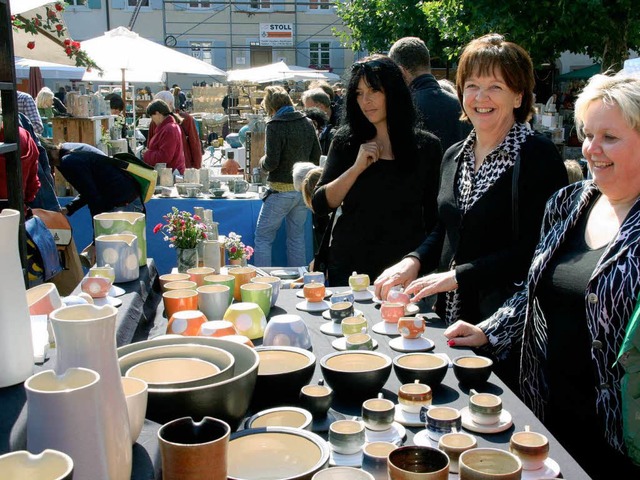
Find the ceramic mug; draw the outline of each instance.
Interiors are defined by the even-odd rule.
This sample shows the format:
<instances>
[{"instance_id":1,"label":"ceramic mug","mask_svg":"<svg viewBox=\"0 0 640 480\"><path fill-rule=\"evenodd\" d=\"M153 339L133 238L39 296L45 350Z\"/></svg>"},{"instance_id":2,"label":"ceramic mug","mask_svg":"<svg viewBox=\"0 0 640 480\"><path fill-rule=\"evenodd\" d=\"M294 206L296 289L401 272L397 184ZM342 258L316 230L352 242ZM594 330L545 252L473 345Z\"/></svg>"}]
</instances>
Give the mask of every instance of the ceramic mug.
<instances>
[{"instance_id":1,"label":"ceramic mug","mask_svg":"<svg viewBox=\"0 0 640 480\"><path fill-rule=\"evenodd\" d=\"M399 318L403 317L405 312L405 308L403 304L399 303L391 302L383 302L380 308L381 317L385 322L389 323L393 323L397 324Z\"/></svg>"},{"instance_id":2,"label":"ceramic mug","mask_svg":"<svg viewBox=\"0 0 640 480\"><path fill-rule=\"evenodd\" d=\"M529 471L541 469L545 461L548 457L549 451L549 442L546 436L535 432L530 431L528 424L523 431L514 433L511 438L509 448L510 452L518 456L522 463L523 470Z\"/></svg>"},{"instance_id":3,"label":"ceramic mug","mask_svg":"<svg viewBox=\"0 0 640 480\"><path fill-rule=\"evenodd\" d=\"M391 289L387 295L386 301L396 303L401 303L404 305L410 304L410 296L402 291L401 289Z\"/></svg>"},{"instance_id":4,"label":"ceramic mug","mask_svg":"<svg viewBox=\"0 0 640 480\"><path fill-rule=\"evenodd\" d=\"M352 289L348 289L340 292L334 292L330 299L331 303L346 302L354 303L355 299Z\"/></svg>"},{"instance_id":5,"label":"ceramic mug","mask_svg":"<svg viewBox=\"0 0 640 480\"><path fill-rule=\"evenodd\" d=\"M386 442L372 442L365 445L363 449L362 469L372 475L375 480L388 480L387 465L389 453L397 448L398 448L394 443Z\"/></svg>"},{"instance_id":6,"label":"ceramic mug","mask_svg":"<svg viewBox=\"0 0 640 480\"><path fill-rule=\"evenodd\" d=\"M499 422L500 417L502 410L502 401L499 396L488 393L479 393L472 388L470 391L471 394L469 398L469 409L471 420L478 425L493 425Z\"/></svg>"},{"instance_id":7,"label":"ceramic mug","mask_svg":"<svg viewBox=\"0 0 640 480\"><path fill-rule=\"evenodd\" d=\"M84 277L81 282L81 290L89 295L93 298L103 298L107 296L112 286L112 282L109 278L103 277Z\"/></svg>"},{"instance_id":8,"label":"ceramic mug","mask_svg":"<svg viewBox=\"0 0 640 480\"><path fill-rule=\"evenodd\" d=\"M419 382L419 380L415 380L415 382L401 385L398 391L398 402L403 411L416 414L419 413L422 407L428 407L432 402L432 391L430 386Z\"/></svg>"},{"instance_id":9,"label":"ceramic mug","mask_svg":"<svg viewBox=\"0 0 640 480\"><path fill-rule=\"evenodd\" d=\"M415 339L420 337L424 333L426 326L424 319L420 315L415 317L400 317L398 320L398 331L402 337L409 339Z\"/></svg>"},{"instance_id":10,"label":"ceramic mug","mask_svg":"<svg viewBox=\"0 0 640 480\"><path fill-rule=\"evenodd\" d=\"M230 292L235 292L235 277L231 275L215 274L217 275L209 275L204 278L204 285L215 285L219 284L228 286L230 288ZM228 302L228 306L230 306L234 299L234 294L230 294Z\"/></svg>"},{"instance_id":11,"label":"ceramic mug","mask_svg":"<svg viewBox=\"0 0 640 480\"><path fill-rule=\"evenodd\" d=\"M361 315L358 316L348 317L341 321L341 331L345 337L351 335L361 333L366 333L368 327L366 318Z\"/></svg>"},{"instance_id":12,"label":"ceramic mug","mask_svg":"<svg viewBox=\"0 0 640 480\"><path fill-rule=\"evenodd\" d=\"M333 400L334 396L333 390L322 382L316 385L306 385L301 388L299 398L301 407L310 412L315 419L325 418Z\"/></svg>"},{"instance_id":13,"label":"ceramic mug","mask_svg":"<svg viewBox=\"0 0 640 480\"><path fill-rule=\"evenodd\" d=\"M186 273L190 275L190 280L196 283L198 287L204 285L204 278L210 275L215 274L215 269L210 267L197 267L188 269Z\"/></svg>"},{"instance_id":14,"label":"ceramic mug","mask_svg":"<svg viewBox=\"0 0 640 480\"><path fill-rule=\"evenodd\" d=\"M477 441L475 437L467 433L461 432L453 432L442 435L438 443L438 448L446 453L450 460L450 467L449 469L451 473L457 473L459 470L459 458L462 453L473 448L477 448Z\"/></svg>"},{"instance_id":15,"label":"ceramic mug","mask_svg":"<svg viewBox=\"0 0 640 480\"><path fill-rule=\"evenodd\" d=\"M208 320L212 321L217 320L221 320L229 305L229 300L231 296L230 288L226 285L204 285L198 287L196 290L198 294L198 307L204 314Z\"/></svg>"},{"instance_id":16,"label":"ceramic mug","mask_svg":"<svg viewBox=\"0 0 640 480\"><path fill-rule=\"evenodd\" d=\"M355 454L361 450L365 443L365 427L363 423L355 420L340 420L332 422L329 428L328 437L331 449L337 453L347 455Z\"/></svg>"},{"instance_id":17,"label":"ceramic mug","mask_svg":"<svg viewBox=\"0 0 640 480\"><path fill-rule=\"evenodd\" d=\"M351 289L355 292L364 291L369 287L370 283L370 277L366 274L358 274L355 271L349 278L349 285Z\"/></svg>"},{"instance_id":18,"label":"ceramic mug","mask_svg":"<svg viewBox=\"0 0 640 480\"><path fill-rule=\"evenodd\" d=\"M460 411L452 407L433 406L429 407L422 407L420 411L420 421L426 421L426 428L428 436L434 441L438 441L442 435L455 431L460 431L462 426L461 415Z\"/></svg>"},{"instance_id":19,"label":"ceramic mug","mask_svg":"<svg viewBox=\"0 0 640 480\"><path fill-rule=\"evenodd\" d=\"M389 480L448 480L449 476L449 459L445 453L435 448L424 446L404 446L389 452L388 465Z\"/></svg>"},{"instance_id":20,"label":"ceramic mug","mask_svg":"<svg viewBox=\"0 0 640 480\"><path fill-rule=\"evenodd\" d=\"M162 294L166 317L171 318L173 314L179 311L190 310L197 310L198 302L198 294L195 290L189 289L184 290L177 290L167 291Z\"/></svg>"},{"instance_id":21,"label":"ceramic mug","mask_svg":"<svg viewBox=\"0 0 640 480\"><path fill-rule=\"evenodd\" d=\"M365 333L355 333L357 334L352 334L345 337L345 346L346 350L373 350L373 339L369 334Z\"/></svg>"},{"instance_id":22,"label":"ceramic mug","mask_svg":"<svg viewBox=\"0 0 640 480\"><path fill-rule=\"evenodd\" d=\"M395 404L390 400L384 399L380 393L377 398L365 400L362 405L362 419L367 429L375 431L385 431L389 429L393 423L395 414Z\"/></svg>"},{"instance_id":23,"label":"ceramic mug","mask_svg":"<svg viewBox=\"0 0 640 480\"><path fill-rule=\"evenodd\" d=\"M335 323L341 323L345 318L354 316L354 308L353 303L347 302L339 302L337 303L332 303L330 306L329 312L331 320Z\"/></svg>"},{"instance_id":24,"label":"ceramic mug","mask_svg":"<svg viewBox=\"0 0 640 480\"><path fill-rule=\"evenodd\" d=\"M272 293L273 289L270 283L250 283L252 282L240 286L242 302L252 302L258 304L262 310L265 316L269 315L271 307Z\"/></svg>"},{"instance_id":25,"label":"ceramic mug","mask_svg":"<svg viewBox=\"0 0 640 480\"><path fill-rule=\"evenodd\" d=\"M314 282L303 285L303 291L305 299L309 302L322 302L325 296L326 290L324 284Z\"/></svg>"},{"instance_id":26,"label":"ceramic mug","mask_svg":"<svg viewBox=\"0 0 640 480\"><path fill-rule=\"evenodd\" d=\"M169 274L164 274L159 277L160 284L162 293L166 291L166 284L171 282L180 281L190 281L190 275L186 273L171 273Z\"/></svg>"},{"instance_id":27,"label":"ceramic mug","mask_svg":"<svg viewBox=\"0 0 640 480\"><path fill-rule=\"evenodd\" d=\"M236 267L228 270L229 275L233 276L235 280L234 287L234 291L233 298L238 302L242 301L240 286L250 282L252 278L256 277L257 273L255 269L250 267Z\"/></svg>"},{"instance_id":28,"label":"ceramic mug","mask_svg":"<svg viewBox=\"0 0 640 480\"><path fill-rule=\"evenodd\" d=\"M258 277L258 276L251 279L251 283L265 283L270 284L272 288L271 303L271 307L274 307L277 301L279 294L281 286L282 281L279 277L271 276L264 276Z\"/></svg>"}]
</instances>

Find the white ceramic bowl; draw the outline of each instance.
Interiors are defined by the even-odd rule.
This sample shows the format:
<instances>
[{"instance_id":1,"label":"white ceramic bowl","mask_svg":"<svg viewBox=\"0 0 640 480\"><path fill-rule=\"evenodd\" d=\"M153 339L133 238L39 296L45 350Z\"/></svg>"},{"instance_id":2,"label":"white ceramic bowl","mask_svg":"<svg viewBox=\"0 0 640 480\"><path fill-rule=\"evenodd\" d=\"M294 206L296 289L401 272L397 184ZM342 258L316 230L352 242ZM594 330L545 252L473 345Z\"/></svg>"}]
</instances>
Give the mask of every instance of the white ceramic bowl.
<instances>
[{"instance_id":1,"label":"white ceramic bowl","mask_svg":"<svg viewBox=\"0 0 640 480\"><path fill-rule=\"evenodd\" d=\"M312 480L374 480L373 475L361 469L350 467L333 467L331 468L325 469L318 472L312 477Z\"/></svg>"},{"instance_id":2,"label":"white ceramic bowl","mask_svg":"<svg viewBox=\"0 0 640 480\"><path fill-rule=\"evenodd\" d=\"M273 316L267 324L264 334L262 346L279 346L296 347L306 349L310 349L312 345L310 335L307 326L299 315L291 314Z\"/></svg>"},{"instance_id":3,"label":"white ceramic bowl","mask_svg":"<svg viewBox=\"0 0 640 480\"><path fill-rule=\"evenodd\" d=\"M249 418L246 423L246 428L259 428L273 426L278 426L296 428L311 430L311 426L313 418L310 412L301 408L286 406L284 407L278 407L261 411Z\"/></svg>"}]
</instances>

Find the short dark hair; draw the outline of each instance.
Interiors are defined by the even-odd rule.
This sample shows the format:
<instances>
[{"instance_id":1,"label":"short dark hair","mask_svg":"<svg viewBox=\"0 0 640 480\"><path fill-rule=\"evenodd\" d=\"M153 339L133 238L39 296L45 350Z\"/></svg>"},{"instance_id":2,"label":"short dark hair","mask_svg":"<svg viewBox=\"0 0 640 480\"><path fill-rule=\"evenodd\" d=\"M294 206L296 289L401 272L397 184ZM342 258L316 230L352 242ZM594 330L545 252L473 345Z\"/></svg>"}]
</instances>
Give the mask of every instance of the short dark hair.
<instances>
[{"instance_id":1,"label":"short dark hair","mask_svg":"<svg viewBox=\"0 0 640 480\"><path fill-rule=\"evenodd\" d=\"M513 111L516 121L523 123L529 119L533 112L533 90L535 83L532 60L527 52L520 46L512 42L507 42L501 34L491 33L471 41L464 49L460 58L456 75L456 87L459 100L463 106L463 100L464 84L471 75L493 75L497 71L501 74L507 86L513 91L522 94L521 105ZM466 120L467 116L463 109L461 119Z\"/></svg>"},{"instance_id":2,"label":"short dark hair","mask_svg":"<svg viewBox=\"0 0 640 480\"><path fill-rule=\"evenodd\" d=\"M335 92L334 90L328 82L324 80L313 80L309 85L309 89L313 89L318 88L322 89L329 96L331 101L333 101L335 96Z\"/></svg>"},{"instance_id":3,"label":"short dark hair","mask_svg":"<svg viewBox=\"0 0 640 480\"><path fill-rule=\"evenodd\" d=\"M111 110L112 109L114 109L122 111L125 109L125 105L123 99L119 95L115 94L113 94L109 100Z\"/></svg>"},{"instance_id":4,"label":"short dark hair","mask_svg":"<svg viewBox=\"0 0 640 480\"><path fill-rule=\"evenodd\" d=\"M320 88L313 88L315 89L310 89L304 92L301 97L303 104L308 98L315 103L323 105L327 107L327 108L331 108L331 100L329 96L325 91Z\"/></svg>"},{"instance_id":5,"label":"short dark hair","mask_svg":"<svg viewBox=\"0 0 640 480\"><path fill-rule=\"evenodd\" d=\"M148 116L150 116L156 113L160 113L166 116L172 113L170 108L168 104L164 101L160 99L157 99L150 102L147 107L146 112Z\"/></svg>"},{"instance_id":6,"label":"short dark hair","mask_svg":"<svg viewBox=\"0 0 640 480\"><path fill-rule=\"evenodd\" d=\"M430 70L430 54L428 48L423 40L417 37L405 37L398 40L394 43L389 51L389 57L400 66L413 74L420 70L425 69Z\"/></svg>"},{"instance_id":7,"label":"short dark hair","mask_svg":"<svg viewBox=\"0 0 640 480\"><path fill-rule=\"evenodd\" d=\"M326 113L322 110L316 107L312 107L308 108L304 108L304 112L308 118L314 122L318 130L322 130L328 123L329 119Z\"/></svg>"}]
</instances>

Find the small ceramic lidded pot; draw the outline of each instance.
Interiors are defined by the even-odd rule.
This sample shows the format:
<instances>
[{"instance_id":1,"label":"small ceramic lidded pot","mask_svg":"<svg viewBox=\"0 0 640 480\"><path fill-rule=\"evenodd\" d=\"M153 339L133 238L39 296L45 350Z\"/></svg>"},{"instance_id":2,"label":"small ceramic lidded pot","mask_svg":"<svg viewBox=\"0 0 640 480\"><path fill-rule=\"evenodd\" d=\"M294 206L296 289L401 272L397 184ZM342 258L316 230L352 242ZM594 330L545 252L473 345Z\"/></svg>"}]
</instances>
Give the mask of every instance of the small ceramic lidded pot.
<instances>
[{"instance_id":1,"label":"small ceramic lidded pot","mask_svg":"<svg viewBox=\"0 0 640 480\"><path fill-rule=\"evenodd\" d=\"M396 323L397 325L399 319L404 316L405 310L405 306L401 303L389 302L383 302L380 309L381 316L384 321L388 323Z\"/></svg>"},{"instance_id":2,"label":"small ceramic lidded pot","mask_svg":"<svg viewBox=\"0 0 640 480\"><path fill-rule=\"evenodd\" d=\"M426 428L428 436L434 441L438 441L442 435L456 431L460 431L462 426L461 415L460 411L455 408L436 406L430 407L422 407L420 411L420 421L426 421Z\"/></svg>"},{"instance_id":3,"label":"small ceramic lidded pot","mask_svg":"<svg viewBox=\"0 0 640 480\"><path fill-rule=\"evenodd\" d=\"M367 400L362 403L362 419L367 429L375 431L385 431L389 429L394 421L395 409L394 403L390 400L383 398L382 394L379 394L377 398Z\"/></svg>"},{"instance_id":4,"label":"small ceramic lidded pot","mask_svg":"<svg viewBox=\"0 0 640 480\"><path fill-rule=\"evenodd\" d=\"M301 388L299 399L301 407L310 412L315 419L320 419L326 417L334 397L333 390L329 387L325 385L323 380L320 380L317 385L306 385Z\"/></svg>"},{"instance_id":5,"label":"small ceramic lidded pot","mask_svg":"<svg viewBox=\"0 0 640 480\"><path fill-rule=\"evenodd\" d=\"M432 402L432 391L430 386L419 382L419 380L415 380L415 382L401 385L398 391L398 402L403 410L407 412L416 414L419 413L422 407L428 407Z\"/></svg>"},{"instance_id":6,"label":"small ceramic lidded pot","mask_svg":"<svg viewBox=\"0 0 640 480\"><path fill-rule=\"evenodd\" d=\"M354 315L354 308L353 303L349 302L338 302L336 303L332 303L330 306L329 312L331 320L335 323L341 323L345 318L350 317Z\"/></svg>"},{"instance_id":7,"label":"small ceramic lidded pot","mask_svg":"<svg viewBox=\"0 0 640 480\"><path fill-rule=\"evenodd\" d=\"M357 333L346 336L345 341L345 346L346 350L373 350L374 346L372 337L366 333Z\"/></svg>"},{"instance_id":8,"label":"small ceramic lidded pot","mask_svg":"<svg viewBox=\"0 0 640 480\"><path fill-rule=\"evenodd\" d=\"M341 327L342 332L345 337L351 335L359 333L366 333L368 328L367 320L363 315L357 315L359 316L348 317L342 320Z\"/></svg>"},{"instance_id":9,"label":"small ceramic lidded pot","mask_svg":"<svg viewBox=\"0 0 640 480\"><path fill-rule=\"evenodd\" d=\"M527 425L524 431L514 433L510 440L510 451L521 459L523 470L537 470L543 467L544 462L548 458L549 450L549 442L546 436L535 432L530 431L530 427Z\"/></svg>"},{"instance_id":10,"label":"small ceramic lidded pot","mask_svg":"<svg viewBox=\"0 0 640 480\"><path fill-rule=\"evenodd\" d=\"M479 425L493 425L499 422L502 409L502 401L499 396L488 393L479 393L473 389L470 390L471 395L469 398L469 411L472 422Z\"/></svg>"},{"instance_id":11,"label":"small ceramic lidded pot","mask_svg":"<svg viewBox=\"0 0 640 480\"><path fill-rule=\"evenodd\" d=\"M363 423L353 420L339 420L332 423L329 427L328 437L331 449L335 452L340 454L349 455L357 453L361 450L365 443L365 427Z\"/></svg>"},{"instance_id":12,"label":"small ceramic lidded pot","mask_svg":"<svg viewBox=\"0 0 640 480\"><path fill-rule=\"evenodd\" d=\"M450 460L450 473L457 473L459 470L459 458L462 453L473 448L477 448L477 441L475 437L469 434L462 432L453 432L442 435L438 443L438 448L446 453Z\"/></svg>"},{"instance_id":13,"label":"small ceramic lidded pot","mask_svg":"<svg viewBox=\"0 0 640 480\"><path fill-rule=\"evenodd\" d=\"M398 320L398 331L404 338L411 339L415 339L420 337L424 333L425 329L425 322L422 316L417 316L415 317L400 317Z\"/></svg>"},{"instance_id":14,"label":"small ceramic lidded pot","mask_svg":"<svg viewBox=\"0 0 640 480\"><path fill-rule=\"evenodd\" d=\"M195 422L189 416L171 421L160 428L158 434L162 459L162 471L164 480L227 480L227 454L231 427L224 421L210 417L205 417L199 422Z\"/></svg>"},{"instance_id":15,"label":"small ceramic lidded pot","mask_svg":"<svg viewBox=\"0 0 640 480\"><path fill-rule=\"evenodd\" d=\"M354 292L365 291L369 287L370 283L370 277L366 274L358 274L354 271L349 278L349 285Z\"/></svg>"},{"instance_id":16,"label":"small ceramic lidded pot","mask_svg":"<svg viewBox=\"0 0 640 480\"><path fill-rule=\"evenodd\" d=\"M326 290L324 284L319 283L315 282L304 284L303 291L305 299L309 302L322 302L325 296Z\"/></svg>"}]
</instances>

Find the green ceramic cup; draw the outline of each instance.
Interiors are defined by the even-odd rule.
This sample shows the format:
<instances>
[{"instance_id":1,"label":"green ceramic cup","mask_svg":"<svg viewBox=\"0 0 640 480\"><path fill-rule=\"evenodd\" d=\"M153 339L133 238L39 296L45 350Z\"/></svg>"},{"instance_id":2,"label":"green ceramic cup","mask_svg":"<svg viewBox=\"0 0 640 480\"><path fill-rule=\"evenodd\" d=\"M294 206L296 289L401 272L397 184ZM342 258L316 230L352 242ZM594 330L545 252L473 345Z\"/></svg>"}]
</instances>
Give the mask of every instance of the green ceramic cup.
<instances>
[{"instance_id":1,"label":"green ceramic cup","mask_svg":"<svg viewBox=\"0 0 640 480\"><path fill-rule=\"evenodd\" d=\"M271 301L273 290L272 284L260 283L248 283L240 286L242 302L252 302L258 304L264 313L265 317L269 314L271 306Z\"/></svg>"},{"instance_id":2,"label":"green ceramic cup","mask_svg":"<svg viewBox=\"0 0 640 480\"><path fill-rule=\"evenodd\" d=\"M225 285L229 287L231 292L233 292L235 287L235 277L231 275L214 274L204 277L204 285L212 285L216 284ZM234 298L232 293L228 300L228 305L232 304Z\"/></svg>"}]
</instances>

